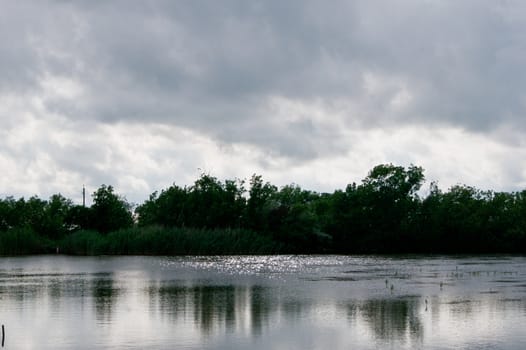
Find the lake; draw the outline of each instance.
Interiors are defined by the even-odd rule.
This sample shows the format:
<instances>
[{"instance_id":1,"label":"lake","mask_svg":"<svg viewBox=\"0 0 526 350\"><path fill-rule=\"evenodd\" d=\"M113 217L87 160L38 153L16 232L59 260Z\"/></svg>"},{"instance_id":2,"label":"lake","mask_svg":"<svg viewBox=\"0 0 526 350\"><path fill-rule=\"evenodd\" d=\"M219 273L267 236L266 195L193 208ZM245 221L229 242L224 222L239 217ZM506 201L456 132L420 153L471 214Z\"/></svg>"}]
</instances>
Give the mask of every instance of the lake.
<instances>
[{"instance_id":1,"label":"lake","mask_svg":"<svg viewBox=\"0 0 526 350\"><path fill-rule=\"evenodd\" d=\"M526 258L507 256L470 257L304 256L152 257L71 257L58 255L0 258L0 323L5 325L5 349L309 349L526 349Z\"/></svg>"}]
</instances>

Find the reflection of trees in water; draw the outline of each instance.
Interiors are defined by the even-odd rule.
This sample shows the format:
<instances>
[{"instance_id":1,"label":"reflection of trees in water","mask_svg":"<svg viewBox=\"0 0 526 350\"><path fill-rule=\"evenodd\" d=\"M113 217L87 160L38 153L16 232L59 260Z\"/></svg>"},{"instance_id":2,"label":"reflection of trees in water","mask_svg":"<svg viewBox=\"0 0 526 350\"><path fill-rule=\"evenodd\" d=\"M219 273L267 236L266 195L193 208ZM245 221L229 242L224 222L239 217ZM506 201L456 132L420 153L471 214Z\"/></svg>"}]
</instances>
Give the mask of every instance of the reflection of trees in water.
<instances>
[{"instance_id":1,"label":"reflection of trees in water","mask_svg":"<svg viewBox=\"0 0 526 350\"><path fill-rule=\"evenodd\" d=\"M394 341L419 340L423 340L423 325L419 317L419 313L420 299L383 299L381 300L371 300L348 305L348 314L350 319L357 320L363 320L373 332L376 338L383 341Z\"/></svg>"},{"instance_id":2,"label":"reflection of trees in water","mask_svg":"<svg viewBox=\"0 0 526 350\"><path fill-rule=\"evenodd\" d=\"M172 316L175 320L181 316L186 320L191 317L193 322L208 333L214 328L214 324L225 324L226 327L231 327L235 320L235 296L236 294L234 286L193 286L189 287L173 285L150 288L150 300L157 299L158 309L164 314ZM151 305L156 305L154 301Z\"/></svg>"},{"instance_id":3,"label":"reflection of trees in water","mask_svg":"<svg viewBox=\"0 0 526 350\"><path fill-rule=\"evenodd\" d=\"M449 316L457 320L464 322L468 322L476 318L480 315L481 309L494 315L504 314L508 312L512 312L514 313L521 309L526 313L526 299L523 297L505 297L499 293L495 292L489 292L485 293L481 293L472 298L462 298L441 303L439 308L443 310L447 308Z\"/></svg>"},{"instance_id":4,"label":"reflection of trees in water","mask_svg":"<svg viewBox=\"0 0 526 350\"><path fill-rule=\"evenodd\" d=\"M23 307L27 307L26 303L37 303L42 304L43 300L48 300L52 312L59 313L65 308L65 299L74 298L76 304L82 308L87 298L94 296L95 302L99 311L101 316L105 313L104 308L107 308L108 300L104 300L103 295L109 293L103 288L107 288L110 282L103 281L103 277L107 278L112 276L108 273L88 274L84 273L72 274L54 273L44 273L40 274L6 274L0 277L0 301L10 302L14 301ZM96 280L91 280L92 275L96 277ZM115 298L111 298L113 304ZM2 281L1 277L6 278ZM115 295L114 291L110 293Z\"/></svg>"},{"instance_id":5,"label":"reflection of trees in water","mask_svg":"<svg viewBox=\"0 0 526 350\"><path fill-rule=\"evenodd\" d=\"M253 286L247 289L248 291L248 296L250 300L250 304L251 326L252 334L256 335L260 335L264 327L268 325L268 321L269 317L272 312L272 306L270 302L269 297L267 293L269 293L269 289L258 286ZM275 304L275 309L277 306Z\"/></svg>"},{"instance_id":6,"label":"reflection of trees in water","mask_svg":"<svg viewBox=\"0 0 526 350\"><path fill-rule=\"evenodd\" d=\"M97 277L92 282L92 293L95 305L96 317L99 322L104 321L111 321L113 307L117 300L118 296L118 291L114 285L114 280L110 274L108 277L101 278Z\"/></svg>"},{"instance_id":7,"label":"reflection of trees in water","mask_svg":"<svg viewBox=\"0 0 526 350\"><path fill-rule=\"evenodd\" d=\"M289 299L281 303L280 308L287 320L287 322L294 322L299 320L304 317L309 308L313 306L312 303L300 300L293 300Z\"/></svg>"},{"instance_id":8,"label":"reflection of trees in water","mask_svg":"<svg viewBox=\"0 0 526 350\"><path fill-rule=\"evenodd\" d=\"M46 291L46 287L42 280L36 280L38 281L24 282L26 281L18 282L21 284L4 284L0 283L0 300L14 300L22 305L25 301L38 300L42 298Z\"/></svg>"},{"instance_id":9,"label":"reflection of trees in water","mask_svg":"<svg viewBox=\"0 0 526 350\"><path fill-rule=\"evenodd\" d=\"M281 295L278 288L258 286L235 286L231 285L219 286L208 285L186 286L174 284L162 284L149 288L150 310L155 310L171 320L175 325L192 323L204 335L209 335L234 332L239 333L246 332L253 336L261 335L276 322L285 322L289 325L293 322L304 320L318 305L314 300L291 298L288 294ZM461 306L454 302L442 302L430 299L428 313L424 312L425 306L424 299L409 297L400 298L353 301L341 303L334 301L341 309L346 310L351 327L365 325L373 338L382 343L392 342L410 344L418 347L424 340L424 329L423 316L428 315L435 317L444 311L457 318L461 317L456 310L469 319L475 317L470 307ZM496 308L524 307L525 301L516 299L504 301L493 295ZM490 301L485 299L486 306L491 305Z\"/></svg>"},{"instance_id":10,"label":"reflection of trees in water","mask_svg":"<svg viewBox=\"0 0 526 350\"><path fill-rule=\"evenodd\" d=\"M235 321L234 303L235 295L235 289L231 286L198 286L188 290L191 296L193 309L194 322L200 325L205 332L209 333L213 330L215 325L224 324L227 328L232 326Z\"/></svg>"},{"instance_id":11,"label":"reflection of trees in water","mask_svg":"<svg viewBox=\"0 0 526 350\"><path fill-rule=\"evenodd\" d=\"M526 315L526 299L522 298L503 298L496 300L495 305L493 309L493 311L495 314L504 310L511 310L515 311L518 310L522 310Z\"/></svg>"},{"instance_id":12,"label":"reflection of trees in water","mask_svg":"<svg viewBox=\"0 0 526 350\"><path fill-rule=\"evenodd\" d=\"M248 330L254 335L260 334L262 329L268 324L268 316L280 305L271 305L268 294L269 289L259 286L186 286L168 285L150 289L150 305L156 305L161 312L172 317L176 321L181 317L186 321L191 318L194 323L206 334L210 334L214 332L223 330L227 332L242 330Z\"/></svg>"},{"instance_id":13,"label":"reflection of trees in water","mask_svg":"<svg viewBox=\"0 0 526 350\"><path fill-rule=\"evenodd\" d=\"M64 305L64 299L68 297L74 297L78 299L78 303L81 307L84 305L85 297L90 294L90 281L86 279L87 275L58 275L58 276L51 278L48 283L48 292L53 311L60 311Z\"/></svg>"}]
</instances>

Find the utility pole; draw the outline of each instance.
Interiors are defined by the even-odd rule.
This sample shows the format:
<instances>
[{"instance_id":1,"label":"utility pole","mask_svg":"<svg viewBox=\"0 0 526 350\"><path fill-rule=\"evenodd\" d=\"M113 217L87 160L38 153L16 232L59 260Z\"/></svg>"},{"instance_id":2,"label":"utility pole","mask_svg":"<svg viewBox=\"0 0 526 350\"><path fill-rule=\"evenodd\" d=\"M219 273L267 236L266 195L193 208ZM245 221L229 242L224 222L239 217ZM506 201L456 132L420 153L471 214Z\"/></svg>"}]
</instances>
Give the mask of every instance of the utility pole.
<instances>
[{"instance_id":1,"label":"utility pole","mask_svg":"<svg viewBox=\"0 0 526 350\"><path fill-rule=\"evenodd\" d=\"M83 200L82 204L84 208L85 206L85 186L83 184L82 194Z\"/></svg>"}]
</instances>

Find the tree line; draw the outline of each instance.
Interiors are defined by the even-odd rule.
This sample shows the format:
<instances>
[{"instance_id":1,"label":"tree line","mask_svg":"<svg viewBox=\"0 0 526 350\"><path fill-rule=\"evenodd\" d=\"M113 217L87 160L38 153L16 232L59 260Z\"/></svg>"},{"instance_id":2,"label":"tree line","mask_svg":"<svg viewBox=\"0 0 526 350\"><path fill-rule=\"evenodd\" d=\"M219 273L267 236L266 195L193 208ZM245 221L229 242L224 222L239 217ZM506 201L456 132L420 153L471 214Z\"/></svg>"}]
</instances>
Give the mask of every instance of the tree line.
<instances>
[{"instance_id":1,"label":"tree line","mask_svg":"<svg viewBox=\"0 0 526 350\"><path fill-rule=\"evenodd\" d=\"M36 197L15 199L10 196L0 201L0 254L51 250L56 246L74 246L75 239L86 241L98 239L102 248L90 252L122 254L135 253L153 254L234 253L268 252L287 253L524 253L526 249L526 190L519 192L505 192L483 191L467 185L456 185L443 192L432 182L426 195L419 194L424 181L424 170L417 166L402 167L389 164L382 164L373 168L359 184L353 183L331 193L320 193L303 189L299 185L291 184L280 188L266 181L259 175L254 175L247 181L238 179L221 181L210 174L203 174L190 186L181 187L175 184L151 195L145 202L134 208L110 186L103 185L93 193L93 203L89 208L75 204L58 193L46 201ZM90 253L78 245L71 253ZM19 249L28 246L33 249Z\"/></svg>"}]
</instances>

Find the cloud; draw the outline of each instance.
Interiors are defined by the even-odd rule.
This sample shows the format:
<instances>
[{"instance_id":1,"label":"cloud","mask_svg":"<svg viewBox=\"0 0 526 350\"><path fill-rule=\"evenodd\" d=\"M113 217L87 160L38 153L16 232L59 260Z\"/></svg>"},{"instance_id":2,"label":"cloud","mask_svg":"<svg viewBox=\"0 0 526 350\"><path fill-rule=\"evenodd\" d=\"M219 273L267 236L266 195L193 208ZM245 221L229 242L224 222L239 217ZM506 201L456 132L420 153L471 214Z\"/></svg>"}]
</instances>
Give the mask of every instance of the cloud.
<instances>
[{"instance_id":1,"label":"cloud","mask_svg":"<svg viewBox=\"0 0 526 350\"><path fill-rule=\"evenodd\" d=\"M5 3L0 14L0 125L0 161L7 174L1 192L42 193L54 190L75 194L80 182L121 184L136 199L177 179L186 184L196 178L196 169L209 167L225 176L242 176L261 171L277 181L302 181L320 189L362 178L375 162L419 163L445 183L474 181L484 187L517 188L525 184L523 153L525 120L525 5L518 1L335 1L329 3L311 0L295 1L132 1L50 1ZM330 176L322 175L329 166L334 168Z\"/></svg>"}]
</instances>

